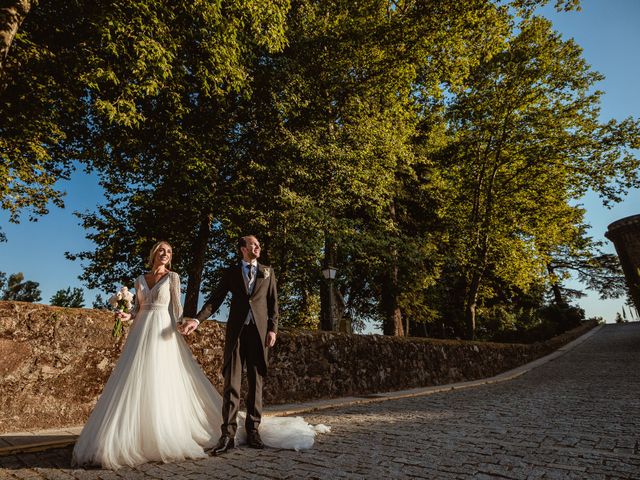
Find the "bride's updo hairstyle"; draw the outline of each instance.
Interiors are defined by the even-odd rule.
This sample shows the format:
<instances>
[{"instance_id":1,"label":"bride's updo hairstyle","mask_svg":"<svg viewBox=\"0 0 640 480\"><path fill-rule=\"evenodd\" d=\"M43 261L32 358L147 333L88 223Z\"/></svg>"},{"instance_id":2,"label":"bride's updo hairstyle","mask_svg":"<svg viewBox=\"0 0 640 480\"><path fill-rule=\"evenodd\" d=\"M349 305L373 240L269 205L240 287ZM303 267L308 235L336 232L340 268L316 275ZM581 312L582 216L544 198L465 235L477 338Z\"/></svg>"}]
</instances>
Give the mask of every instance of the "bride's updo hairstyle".
<instances>
[{"instance_id":1,"label":"bride's updo hairstyle","mask_svg":"<svg viewBox=\"0 0 640 480\"><path fill-rule=\"evenodd\" d=\"M173 252L172 246L168 242L163 240L158 242L154 244L150 251L148 261L148 268L152 271L154 264L154 259L157 252L162 245L167 246L171 251L171 257L170 261L166 264L167 268L171 269L172 250Z\"/></svg>"}]
</instances>

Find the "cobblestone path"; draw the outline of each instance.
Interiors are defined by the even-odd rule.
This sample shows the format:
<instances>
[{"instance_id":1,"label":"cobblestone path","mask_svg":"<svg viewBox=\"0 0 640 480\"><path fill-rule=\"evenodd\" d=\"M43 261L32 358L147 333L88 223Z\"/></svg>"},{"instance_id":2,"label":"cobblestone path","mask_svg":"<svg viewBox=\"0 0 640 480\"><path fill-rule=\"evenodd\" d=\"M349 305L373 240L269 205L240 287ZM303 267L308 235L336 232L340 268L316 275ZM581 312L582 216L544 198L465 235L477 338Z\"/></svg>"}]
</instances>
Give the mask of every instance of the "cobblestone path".
<instances>
[{"instance_id":1,"label":"cobblestone path","mask_svg":"<svg viewBox=\"0 0 640 480\"><path fill-rule=\"evenodd\" d=\"M233 479L258 478L318 478L379 479L396 478L472 479L640 479L640 323L605 326L588 340L567 353L516 379L501 383L423 396L329 410L305 416L311 422L332 425L332 432L319 437L313 450L302 452L267 449L259 452L242 446L221 457L167 464L146 464L134 469L122 469L115 472L102 470L74 470L69 467L70 448L0 458L0 479L127 479L168 478L175 480L217 478Z\"/></svg>"}]
</instances>

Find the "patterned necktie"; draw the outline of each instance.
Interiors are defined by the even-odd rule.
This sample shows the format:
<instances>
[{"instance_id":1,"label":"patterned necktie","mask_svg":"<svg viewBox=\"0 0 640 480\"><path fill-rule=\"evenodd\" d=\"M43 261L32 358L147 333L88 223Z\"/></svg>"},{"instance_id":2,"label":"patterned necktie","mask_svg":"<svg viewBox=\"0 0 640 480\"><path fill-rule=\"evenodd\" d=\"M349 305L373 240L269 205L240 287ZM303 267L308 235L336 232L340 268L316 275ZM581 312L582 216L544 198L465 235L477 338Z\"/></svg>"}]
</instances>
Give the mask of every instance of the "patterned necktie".
<instances>
[{"instance_id":1,"label":"patterned necktie","mask_svg":"<svg viewBox=\"0 0 640 480\"><path fill-rule=\"evenodd\" d=\"M252 266L253 265L249 264L245 267L247 267L247 273L248 283L251 283L252 279Z\"/></svg>"}]
</instances>

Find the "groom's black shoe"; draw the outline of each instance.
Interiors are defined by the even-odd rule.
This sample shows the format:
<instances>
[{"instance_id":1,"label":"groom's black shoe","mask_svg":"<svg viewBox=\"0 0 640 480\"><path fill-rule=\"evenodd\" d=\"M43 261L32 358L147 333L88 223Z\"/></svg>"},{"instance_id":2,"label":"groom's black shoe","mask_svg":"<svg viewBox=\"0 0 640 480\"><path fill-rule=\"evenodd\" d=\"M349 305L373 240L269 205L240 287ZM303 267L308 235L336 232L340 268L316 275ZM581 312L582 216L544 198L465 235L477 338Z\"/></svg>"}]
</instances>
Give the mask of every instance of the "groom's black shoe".
<instances>
[{"instance_id":1,"label":"groom's black shoe","mask_svg":"<svg viewBox=\"0 0 640 480\"><path fill-rule=\"evenodd\" d=\"M218 442L216 446L206 451L211 455L216 455L224 453L229 450L235 448L235 443L233 438L227 435L222 435Z\"/></svg>"},{"instance_id":2,"label":"groom's black shoe","mask_svg":"<svg viewBox=\"0 0 640 480\"><path fill-rule=\"evenodd\" d=\"M249 432L247 436L247 442L249 447L257 449L262 449L264 448L264 444L261 439L259 434L258 431L252 431L254 432Z\"/></svg>"}]
</instances>

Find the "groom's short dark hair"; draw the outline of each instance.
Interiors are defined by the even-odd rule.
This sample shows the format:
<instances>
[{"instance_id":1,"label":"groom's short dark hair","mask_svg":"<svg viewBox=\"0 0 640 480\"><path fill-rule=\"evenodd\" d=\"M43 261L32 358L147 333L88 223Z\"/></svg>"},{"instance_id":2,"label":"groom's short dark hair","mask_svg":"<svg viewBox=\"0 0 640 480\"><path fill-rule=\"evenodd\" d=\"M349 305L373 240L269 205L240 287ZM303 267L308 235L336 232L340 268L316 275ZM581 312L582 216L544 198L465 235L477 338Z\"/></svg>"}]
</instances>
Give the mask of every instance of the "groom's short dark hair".
<instances>
[{"instance_id":1,"label":"groom's short dark hair","mask_svg":"<svg viewBox=\"0 0 640 480\"><path fill-rule=\"evenodd\" d=\"M237 245L238 251L241 252L241 248L247 246L247 240L250 238L256 238L255 235L246 235L238 238Z\"/></svg>"}]
</instances>

